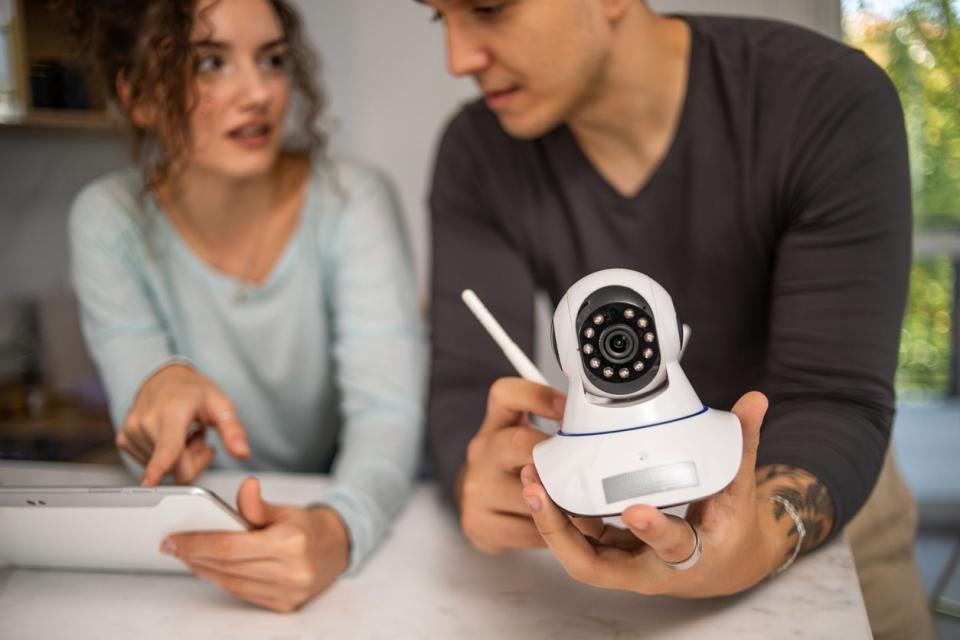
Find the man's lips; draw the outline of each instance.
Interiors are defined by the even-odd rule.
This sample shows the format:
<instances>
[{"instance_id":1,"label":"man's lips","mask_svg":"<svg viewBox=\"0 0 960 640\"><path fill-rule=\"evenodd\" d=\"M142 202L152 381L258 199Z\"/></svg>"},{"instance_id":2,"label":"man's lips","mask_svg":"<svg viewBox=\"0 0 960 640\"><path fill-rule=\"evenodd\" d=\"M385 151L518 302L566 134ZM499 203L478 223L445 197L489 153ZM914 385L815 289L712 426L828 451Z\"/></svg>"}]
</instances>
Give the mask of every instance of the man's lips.
<instances>
[{"instance_id":1,"label":"man's lips","mask_svg":"<svg viewBox=\"0 0 960 640\"><path fill-rule=\"evenodd\" d=\"M485 98L488 105L492 110L497 110L505 107L509 102L519 91L519 87L515 86L503 89L484 91Z\"/></svg>"}]
</instances>

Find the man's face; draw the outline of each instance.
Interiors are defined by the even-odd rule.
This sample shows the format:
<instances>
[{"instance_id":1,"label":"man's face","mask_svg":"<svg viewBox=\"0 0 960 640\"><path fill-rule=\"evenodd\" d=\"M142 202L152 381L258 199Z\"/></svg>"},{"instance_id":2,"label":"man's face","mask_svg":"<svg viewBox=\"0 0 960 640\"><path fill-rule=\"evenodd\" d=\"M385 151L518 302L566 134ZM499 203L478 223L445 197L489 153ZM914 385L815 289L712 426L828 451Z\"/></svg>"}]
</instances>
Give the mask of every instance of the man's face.
<instances>
[{"instance_id":1,"label":"man's face","mask_svg":"<svg viewBox=\"0 0 960 640\"><path fill-rule=\"evenodd\" d=\"M523 139L538 137L571 118L590 98L591 92L601 80L611 38L611 29L601 0L424 0L444 23L449 71L456 76L472 75L505 130L511 135Z\"/></svg>"}]
</instances>

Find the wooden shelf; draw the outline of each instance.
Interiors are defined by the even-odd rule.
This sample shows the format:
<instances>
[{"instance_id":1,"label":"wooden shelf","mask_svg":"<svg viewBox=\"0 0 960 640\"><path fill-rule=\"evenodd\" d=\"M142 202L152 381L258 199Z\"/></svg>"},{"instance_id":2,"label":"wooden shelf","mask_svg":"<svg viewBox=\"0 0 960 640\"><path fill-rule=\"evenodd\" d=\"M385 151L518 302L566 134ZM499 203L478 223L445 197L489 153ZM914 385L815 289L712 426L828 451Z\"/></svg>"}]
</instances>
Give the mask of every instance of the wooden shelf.
<instances>
[{"instance_id":1,"label":"wooden shelf","mask_svg":"<svg viewBox=\"0 0 960 640\"><path fill-rule=\"evenodd\" d=\"M117 117L106 111L91 111L59 109L31 109L25 116L12 120L0 121L0 126L9 127L88 130L93 131L121 131L124 127L124 123Z\"/></svg>"},{"instance_id":2,"label":"wooden shelf","mask_svg":"<svg viewBox=\"0 0 960 640\"><path fill-rule=\"evenodd\" d=\"M119 460L114 443L114 434L106 409L86 407L63 401L50 400L50 404L44 411L44 415L35 418L25 417L0 419L0 459L36 459L111 462Z\"/></svg>"},{"instance_id":3,"label":"wooden shelf","mask_svg":"<svg viewBox=\"0 0 960 640\"><path fill-rule=\"evenodd\" d=\"M0 52L0 62L5 61L5 72L14 78L13 86L1 88L8 94L12 88L12 109L24 114L0 117L0 128L14 127L93 131L118 131L124 128L120 118L109 112L104 96L90 70L82 61L80 46L71 35L64 19L44 0L8 0L12 9L9 23L0 25L5 34L0 43L6 50Z\"/></svg>"}]
</instances>

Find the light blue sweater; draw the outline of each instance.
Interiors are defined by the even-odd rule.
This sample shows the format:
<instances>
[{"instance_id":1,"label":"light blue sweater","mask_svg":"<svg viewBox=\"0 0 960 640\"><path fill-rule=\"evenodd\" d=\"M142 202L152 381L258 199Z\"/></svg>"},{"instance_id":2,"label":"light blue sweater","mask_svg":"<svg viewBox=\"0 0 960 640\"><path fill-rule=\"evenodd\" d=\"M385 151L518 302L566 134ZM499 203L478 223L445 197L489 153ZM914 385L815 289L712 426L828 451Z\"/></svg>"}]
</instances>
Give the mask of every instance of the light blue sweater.
<instances>
[{"instance_id":1,"label":"light blue sweater","mask_svg":"<svg viewBox=\"0 0 960 640\"><path fill-rule=\"evenodd\" d=\"M319 473L333 464L331 485L315 501L335 509L347 525L351 542L350 573L354 573L383 537L408 496L418 465L423 423L426 347L409 256L396 201L385 179L372 171L345 162L315 163L299 225L270 276L239 299L240 282L208 265L185 243L151 195L141 196L141 174L133 169L108 175L85 188L73 203L70 219L73 282L80 302L84 334L108 392L114 425L121 425L142 382L161 366L182 359L216 383L235 403L253 453L247 461L235 460L224 450L215 430L207 433L216 450L215 468Z\"/></svg>"}]
</instances>

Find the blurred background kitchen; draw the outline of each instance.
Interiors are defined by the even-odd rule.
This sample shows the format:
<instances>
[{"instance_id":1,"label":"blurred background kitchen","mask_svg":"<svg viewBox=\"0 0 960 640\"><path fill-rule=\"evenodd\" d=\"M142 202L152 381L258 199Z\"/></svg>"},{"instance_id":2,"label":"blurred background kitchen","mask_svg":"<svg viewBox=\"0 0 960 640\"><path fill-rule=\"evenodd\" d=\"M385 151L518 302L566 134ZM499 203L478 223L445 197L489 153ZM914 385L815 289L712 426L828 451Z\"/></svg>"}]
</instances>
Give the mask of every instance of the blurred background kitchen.
<instances>
[{"instance_id":1,"label":"blurred background kitchen","mask_svg":"<svg viewBox=\"0 0 960 640\"><path fill-rule=\"evenodd\" d=\"M44 0L0 0L0 459L100 462L117 461L103 391L84 347L68 273L66 215L73 196L90 180L127 163L127 142L95 89L63 22ZM894 434L899 463L919 502L921 530L917 543L918 558L942 638L960 636L960 574L957 570L960 524L960 212L960 1L950 0L650 0L655 8L666 11L756 15L796 22L863 49L888 72L901 94L909 136L915 209L915 258L897 376L900 407ZM388 171L401 194L415 255L421 299L426 301L428 232L425 199L434 148L443 124L459 103L475 95L472 83L447 76L441 27L429 22L430 11L409 0L298 0L310 37L323 59L322 80L330 98L329 123L333 153L373 163ZM537 357L555 381L558 374L542 331ZM544 322L550 310L546 300L539 300L537 309Z\"/></svg>"}]
</instances>

